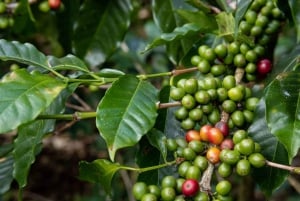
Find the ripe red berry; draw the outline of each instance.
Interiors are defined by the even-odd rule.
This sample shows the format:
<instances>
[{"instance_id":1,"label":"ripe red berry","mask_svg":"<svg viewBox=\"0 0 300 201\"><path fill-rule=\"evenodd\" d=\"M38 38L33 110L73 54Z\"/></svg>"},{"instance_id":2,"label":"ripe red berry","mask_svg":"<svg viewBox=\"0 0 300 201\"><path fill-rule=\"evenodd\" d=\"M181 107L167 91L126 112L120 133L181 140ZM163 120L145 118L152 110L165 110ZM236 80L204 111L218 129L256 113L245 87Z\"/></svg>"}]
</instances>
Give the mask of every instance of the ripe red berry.
<instances>
[{"instance_id":1,"label":"ripe red berry","mask_svg":"<svg viewBox=\"0 0 300 201\"><path fill-rule=\"evenodd\" d=\"M185 135L185 138L187 142L194 141L200 141L200 135L199 131L195 130L188 130Z\"/></svg>"},{"instance_id":2,"label":"ripe red berry","mask_svg":"<svg viewBox=\"0 0 300 201\"><path fill-rule=\"evenodd\" d=\"M49 7L54 10L58 9L59 8L61 4L61 0L48 0Z\"/></svg>"},{"instance_id":3,"label":"ripe red berry","mask_svg":"<svg viewBox=\"0 0 300 201\"><path fill-rule=\"evenodd\" d=\"M229 132L229 127L227 123L222 121L220 121L215 124L215 128L218 128L222 133L224 137L228 136Z\"/></svg>"},{"instance_id":4,"label":"ripe red berry","mask_svg":"<svg viewBox=\"0 0 300 201\"><path fill-rule=\"evenodd\" d=\"M260 75L265 75L271 71L272 69L272 64L270 60L268 59L264 59L260 60L257 64L257 70Z\"/></svg>"},{"instance_id":5,"label":"ripe red berry","mask_svg":"<svg viewBox=\"0 0 300 201\"><path fill-rule=\"evenodd\" d=\"M234 148L234 144L232 139L228 138L226 139L224 139L220 145L220 149L223 150L224 149L228 149L232 150Z\"/></svg>"},{"instance_id":6,"label":"ripe red berry","mask_svg":"<svg viewBox=\"0 0 300 201\"><path fill-rule=\"evenodd\" d=\"M199 191L200 187L198 181L194 179L187 179L182 185L182 191L183 195L188 196L186 197L191 197L196 195Z\"/></svg>"}]
</instances>

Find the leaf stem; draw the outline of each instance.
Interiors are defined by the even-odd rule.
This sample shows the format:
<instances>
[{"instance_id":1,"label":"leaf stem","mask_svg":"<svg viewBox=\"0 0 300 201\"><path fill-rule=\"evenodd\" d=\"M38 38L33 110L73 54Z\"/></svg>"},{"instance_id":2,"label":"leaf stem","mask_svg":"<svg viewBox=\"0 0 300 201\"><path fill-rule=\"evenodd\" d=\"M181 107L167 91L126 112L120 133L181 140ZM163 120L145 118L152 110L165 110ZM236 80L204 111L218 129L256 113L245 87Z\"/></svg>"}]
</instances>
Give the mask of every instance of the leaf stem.
<instances>
[{"instance_id":1,"label":"leaf stem","mask_svg":"<svg viewBox=\"0 0 300 201\"><path fill-rule=\"evenodd\" d=\"M198 68L196 67L190 67L192 68L180 69L175 69L172 71L171 72L173 76L175 76L186 73L198 71Z\"/></svg>"},{"instance_id":2,"label":"leaf stem","mask_svg":"<svg viewBox=\"0 0 300 201\"><path fill-rule=\"evenodd\" d=\"M191 72L198 71L198 68L196 67L190 67L192 68L180 69L175 69L169 72L158 73L154 74L148 74L138 75L136 76L140 79L144 79L142 80L146 79L159 77L166 76L176 76L182 74Z\"/></svg>"},{"instance_id":3,"label":"leaf stem","mask_svg":"<svg viewBox=\"0 0 300 201\"><path fill-rule=\"evenodd\" d=\"M137 75L137 78L144 80L146 79L159 77L166 76L171 76L172 74L172 72L162 72L164 73L149 74L147 74Z\"/></svg>"},{"instance_id":4,"label":"leaf stem","mask_svg":"<svg viewBox=\"0 0 300 201\"><path fill-rule=\"evenodd\" d=\"M177 101L176 102L162 103L158 102L157 104L157 108L160 109L169 108L170 107L174 107L181 106L181 102Z\"/></svg>"},{"instance_id":5,"label":"leaf stem","mask_svg":"<svg viewBox=\"0 0 300 201\"><path fill-rule=\"evenodd\" d=\"M47 114L40 115L39 114L38 119L49 119L66 120L74 120L76 121L84 119L92 118L96 117L96 112L76 112L72 114L51 114L47 115Z\"/></svg>"},{"instance_id":6,"label":"leaf stem","mask_svg":"<svg viewBox=\"0 0 300 201\"><path fill-rule=\"evenodd\" d=\"M98 77L98 76L94 78L98 78L96 79L76 79L70 78L69 77L68 82L77 83L75 82L86 83L98 83L99 85L108 84L106 83L111 83L117 80L119 78L110 78Z\"/></svg>"},{"instance_id":7,"label":"leaf stem","mask_svg":"<svg viewBox=\"0 0 300 201\"><path fill-rule=\"evenodd\" d=\"M266 161L266 165L268 165L268 166L277 168L289 171L293 173L300 174L300 167L297 167L285 165L276 163L266 160L265 163Z\"/></svg>"},{"instance_id":8,"label":"leaf stem","mask_svg":"<svg viewBox=\"0 0 300 201\"><path fill-rule=\"evenodd\" d=\"M76 112L72 114L42 114L37 117L37 119L48 119L65 120L78 121L84 119L95 118L96 116L96 112L94 111L90 111L92 112ZM158 101L157 106L157 108L160 109L179 106L181 105L181 102L160 103Z\"/></svg>"},{"instance_id":9,"label":"leaf stem","mask_svg":"<svg viewBox=\"0 0 300 201\"><path fill-rule=\"evenodd\" d=\"M18 201L22 201L23 199L23 188L20 188L18 191Z\"/></svg>"},{"instance_id":10,"label":"leaf stem","mask_svg":"<svg viewBox=\"0 0 300 201\"><path fill-rule=\"evenodd\" d=\"M121 166L121 169L133 171L136 171L140 173L153 170L158 169L169 166L176 164L178 161L179 160L175 160L173 161L172 161L161 164L154 166L147 167L143 168L137 168L125 166Z\"/></svg>"}]
</instances>

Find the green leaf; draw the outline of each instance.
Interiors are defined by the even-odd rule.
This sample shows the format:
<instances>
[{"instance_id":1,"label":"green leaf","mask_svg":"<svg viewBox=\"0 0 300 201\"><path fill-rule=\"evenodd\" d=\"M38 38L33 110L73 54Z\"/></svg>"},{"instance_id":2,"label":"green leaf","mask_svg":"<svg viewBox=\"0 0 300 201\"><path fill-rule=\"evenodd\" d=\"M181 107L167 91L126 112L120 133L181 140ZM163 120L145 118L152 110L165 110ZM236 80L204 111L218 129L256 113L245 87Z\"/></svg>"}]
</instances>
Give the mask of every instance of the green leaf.
<instances>
[{"instance_id":1,"label":"green leaf","mask_svg":"<svg viewBox=\"0 0 300 201\"><path fill-rule=\"evenodd\" d=\"M148 136L144 136L139 142L138 150L135 157L136 164L141 168L144 168L158 165L160 162L160 157L161 155L159 150L152 145L151 144L148 139L149 139ZM158 182L158 168L154 170L141 172L138 176L137 181L142 181L148 184L157 184Z\"/></svg>"},{"instance_id":2,"label":"green leaf","mask_svg":"<svg viewBox=\"0 0 300 201\"><path fill-rule=\"evenodd\" d=\"M153 42L146 46L144 52L149 50L155 47L162 45L168 44L172 45L174 42L189 36L192 35L198 35L199 33L202 29L197 24L191 23L190 24L186 24L181 27L177 27L173 32L169 33L164 33L158 38L153 41Z\"/></svg>"},{"instance_id":3,"label":"green leaf","mask_svg":"<svg viewBox=\"0 0 300 201\"><path fill-rule=\"evenodd\" d=\"M115 152L121 148L135 145L141 138L144 135L153 127L157 114L156 101L157 103L157 91L149 82L137 79L135 76L128 76L126 75L119 78L106 93L97 108L96 125L107 144L111 160L114 160Z\"/></svg>"},{"instance_id":4,"label":"green leaf","mask_svg":"<svg viewBox=\"0 0 300 201\"><path fill-rule=\"evenodd\" d=\"M205 13L211 13L211 11L210 6L206 3L202 1L198 0L185 0L186 2L202 11Z\"/></svg>"},{"instance_id":5,"label":"green leaf","mask_svg":"<svg viewBox=\"0 0 300 201\"><path fill-rule=\"evenodd\" d=\"M18 182L20 188L25 187L27 183L27 179L30 167L35 161L35 157L40 151L42 147L42 140L46 133L50 132L53 128L54 120L39 120L20 126L19 129L18 136L14 142L15 148L13 154L15 160L13 176Z\"/></svg>"},{"instance_id":6,"label":"green leaf","mask_svg":"<svg viewBox=\"0 0 300 201\"><path fill-rule=\"evenodd\" d=\"M292 71L297 69L298 66L299 68L300 62L300 44L296 45L293 46L295 47L291 50L289 50L288 49L287 54L278 54L276 59L277 61L274 65L274 66L271 73L272 73L270 77L274 77L273 78L279 74L279 73L284 72Z\"/></svg>"},{"instance_id":7,"label":"green leaf","mask_svg":"<svg viewBox=\"0 0 300 201\"><path fill-rule=\"evenodd\" d=\"M74 19L77 19L78 13L79 15L80 5L81 0L64 0L63 2L64 8L63 10L55 13L56 15L56 19L57 31L59 32L58 37L59 43L62 45L65 52L72 52L72 39L74 28ZM51 34L53 34L52 31Z\"/></svg>"},{"instance_id":8,"label":"green leaf","mask_svg":"<svg viewBox=\"0 0 300 201\"><path fill-rule=\"evenodd\" d=\"M297 41L300 42L300 1L296 0L289 0L288 2L290 7L291 15L292 13L293 23L296 29L297 37ZM286 0L284 3L286 4Z\"/></svg>"},{"instance_id":9,"label":"green leaf","mask_svg":"<svg viewBox=\"0 0 300 201\"><path fill-rule=\"evenodd\" d=\"M0 157L4 157L8 154L13 150L13 144L1 144L0 149Z\"/></svg>"},{"instance_id":10,"label":"green leaf","mask_svg":"<svg viewBox=\"0 0 300 201\"><path fill-rule=\"evenodd\" d=\"M265 115L266 109L265 102L263 98L259 103L256 109L255 114L255 119L253 123L248 130L249 134L254 140L254 141L259 143L261 147L262 153L267 160L286 165L288 164L288 158L286 149L270 131L267 124ZM266 195L270 196L277 188L283 184L285 180L288 173L287 171L276 168L266 166L268 167L258 168L260 169L254 169L253 174L255 180Z\"/></svg>"},{"instance_id":11,"label":"green leaf","mask_svg":"<svg viewBox=\"0 0 300 201\"><path fill-rule=\"evenodd\" d=\"M293 71L291 72L283 73L278 75L270 85L266 89L265 95L266 97L266 113L268 125L272 133L277 136L280 142L283 143L287 150L288 151L289 159L290 160L296 155L299 149L300 145L300 99L299 95L300 77L300 73Z\"/></svg>"},{"instance_id":12,"label":"green leaf","mask_svg":"<svg viewBox=\"0 0 300 201\"><path fill-rule=\"evenodd\" d=\"M116 172L122 168L123 167L116 163L113 163L105 159L97 159L90 163L89 162L81 161L79 164L79 178L86 181L100 183L104 188L106 192L106 193L110 193L111 189L111 182Z\"/></svg>"},{"instance_id":13,"label":"green leaf","mask_svg":"<svg viewBox=\"0 0 300 201\"><path fill-rule=\"evenodd\" d=\"M243 18L246 12L251 4L252 0L244 0L242 1L237 1L237 8L235 14L235 34L237 34L238 30L238 26L241 21Z\"/></svg>"},{"instance_id":14,"label":"green leaf","mask_svg":"<svg viewBox=\"0 0 300 201\"><path fill-rule=\"evenodd\" d=\"M69 54L69 55L66 56L62 58L57 58L53 56L48 56L48 62L52 69L53 68L55 70L72 70L76 71L89 72L89 70L83 61L77 57Z\"/></svg>"},{"instance_id":15,"label":"green leaf","mask_svg":"<svg viewBox=\"0 0 300 201\"><path fill-rule=\"evenodd\" d=\"M36 120L36 121L20 126L18 130L18 135L14 142L14 146L15 148L13 152L14 159L15 161L13 174L18 183L21 188L26 186L28 174L31 166L35 162L35 157L40 151L42 147L42 140L46 134L53 131L55 123L55 120ZM67 99L70 95L75 90L78 85L74 84L63 90L60 94L51 104L46 110L43 114L55 114L59 113L63 111L65 107L65 103Z\"/></svg>"},{"instance_id":16,"label":"green leaf","mask_svg":"<svg viewBox=\"0 0 300 201\"><path fill-rule=\"evenodd\" d=\"M26 43L23 44L17 41L8 41L4 39L0 39L0 59L4 61L10 60L18 62L23 64L35 66L37 67L41 67L49 70L50 69L47 64L47 59L45 55L38 50L32 44Z\"/></svg>"},{"instance_id":17,"label":"green leaf","mask_svg":"<svg viewBox=\"0 0 300 201\"><path fill-rule=\"evenodd\" d=\"M200 11L194 12L196 11L191 11L180 9L176 11L180 16L187 20L189 23L193 23L201 27L201 31L204 32L208 32L212 33L213 31L217 29L217 25L216 20L214 15L210 15L204 12Z\"/></svg>"},{"instance_id":18,"label":"green leaf","mask_svg":"<svg viewBox=\"0 0 300 201\"><path fill-rule=\"evenodd\" d=\"M167 154L166 141L166 137L164 133L154 128L147 134L147 137L151 145L158 149L160 152L165 163L167 160L166 161Z\"/></svg>"},{"instance_id":19,"label":"green leaf","mask_svg":"<svg viewBox=\"0 0 300 201\"><path fill-rule=\"evenodd\" d=\"M132 9L131 0L113 0L109 1L103 0L91 0L89 1L85 1L82 8L79 13L74 32L73 40L74 44L75 54L82 58L91 66L95 66L103 63L109 55L110 56L114 52L120 42L122 41L125 34L128 30L130 24L130 20Z\"/></svg>"},{"instance_id":20,"label":"green leaf","mask_svg":"<svg viewBox=\"0 0 300 201\"><path fill-rule=\"evenodd\" d=\"M229 4L232 3L236 3L234 2L229 2L225 0L216 0L217 3L221 9L228 13L232 12L233 10L230 6Z\"/></svg>"},{"instance_id":21,"label":"green leaf","mask_svg":"<svg viewBox=\"0 0 300 201\"><path fill-rule=\"evenodd\" d=\"M30 34L34 31L36 30L35 24L35 20L31 10L31 8L28 0L20 0L16 9L13 16L14 18L14 25L12 29L14 33L25 35L26 34Z\"/></svg>"},{"instance_id":22,"label":"green leaf","mask_svg":"<svg viewBox=\"0 0 300 201\"><path fill-rule=\"evenodd\" d=\"M0 196L6 192L10 189L10 186L13 180L12 172L13 168L13 157L11 156L7 156L9 157L1 158L0 159L0 181L1 179L0 186Z\"/></svg>"},{"instance_id":23,"label":"green leaf","mask_svg":"<svg viewBox=\"0 0 300 201\"><path fill-rule=\"evenodd\" d=\"M119 77L123 75L125 75L125 73L121 71L116 69L104 68L102 69L96 74L101 77L111 78L115 78Z\"/></svg>"},{"instance_id":24,"label":"green leaf","mask_svg":"<svg viewBox=\"0 0 300 201\"><path fill-rule=\"evenodd\" d=\"M165 1L157 0L152 1L152 5L153 17L156 24L161 30L164 33L168 33L173 32L175 28L183 26L186 22L181 17L177 15L176 9L181 8L187 8L187 4L182 1L177 0L175 1L167 0ZM185 54L191 49L195 41L200 37L197 35L188 36L190 37L185 37L180 40L173 41L167 44L166 48L169 59L175 64L179 64L180 61Z\"/></svg>"},{"instance_id":25,"label":"green leaf","mask_svg":"<svg viewBox=\"0 0 300 201\"><path fill-rule=\"evenodd\" d=\"M162 0L153 0L152 3L153 18L156 24L162 31L163 32L167 33L172 32L177 25L173 2L170 0L160 1Z\"/></svg>"},{"instance_id":26,"label":"green leaf","mask_svg":"<svg viewBox=\"0 0 300 201\"><path fill-rule=\"evenodd\" d=\"M9 74L0 84L0 97L2 97L0 100L0 133L3 133L12 130L16 128L20 125L28 122L36 118L44 109L48 107L58 94L67 86L63 83L47 75L39 74L31 75L25 69L20 69Z\"/></svg>"},{"instance_id":27,"label":"green leaf","mask_svg":"<svg viewBox=\"0 0 300 201\"><path fill-rule=\"evenodd\" d=\"M221 12L216 17L217 22L219 29L219 36L230 37L234 34L235 28L235 21L233 15L231 13Z\"/></svg>"}]
</instances>

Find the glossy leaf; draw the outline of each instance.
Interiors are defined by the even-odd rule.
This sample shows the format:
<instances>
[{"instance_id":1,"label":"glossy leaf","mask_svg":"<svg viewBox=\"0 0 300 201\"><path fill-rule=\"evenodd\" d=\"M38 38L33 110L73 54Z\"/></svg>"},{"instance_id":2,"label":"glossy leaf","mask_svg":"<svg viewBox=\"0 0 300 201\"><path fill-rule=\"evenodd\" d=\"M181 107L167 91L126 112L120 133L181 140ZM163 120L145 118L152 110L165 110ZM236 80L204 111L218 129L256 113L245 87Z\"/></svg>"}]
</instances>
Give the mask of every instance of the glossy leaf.
<instances>
[{"instance_id":1,"label":"glossy leaf","mask_svg":"<svg viewBox=\"0 0 300 201\"><path fill-rule=\"evenodd\" d=\"M206 13L210 13L211 12L210 5L202 1L196 0L186 0L186 2L200 10Z\"/></svg>"},{"instance_id":2,"label":"glossy leaf","mask_svg":"<svg viewBox=\"0 0 300 201\"><path fill-rule=\"evenodd\" d=\"M253 0L244 0L242 1L237 1L237 8L235 14L235 32L237 35L238 27L238 26L240 22L243 18L250 5L252 1Z\"/></svg>"},{"instance_id":3,"label":"glossy leaf","mask_svg":"<svg viewBox=\"0 0 300 201\"><path fill-rule=\"evenodd\" d=\"M148 137L149 133L145 136L139 141L139 144L138 149L135 156L136 165L137 164L139 168L144 168L158 165L160 162L161 153L160 152L155 146L153 146ZM141 172L138 176L137 181L142 181L148 184L157 184L158 182L158 170L156 169L154 170Z\"/></svg>"},{"instance_id":4,"label":"glossy leaf","mask_svg":"<svg viewBox=\"0 0 300 201\"><path fill-rule=\"evenodd\" d=\"M300 77L300 72L290 71L292 72L283 73L279 74L274 81L270 83L266 90L266 114L268 125L272 133L278 137L279 141L283 143L287 150L289 155L289 160L291 160L297 153L300 146L300 99L299 95Z\"/></svg>"},{"instance_id":5,"label":"glossy leaf","mask_svg":"<svg viewBox=\"0 0 300 201\"><path fill-rule=\"evenodd\" d=\"M284 72L295 71L296 71L300 64L299 60L300 56L300 44L296 44L292 50L287 50L286 53L282 53L284 54L277 53L278 55L276 59L276 62L273 62L273 67L268 80L271 81L273 81L276 77L279 74Z\"/></svg>"},{"instance_id":6,"label":"glossy leaf","mask_svg":"<svg viewBox=\"0 0 300 201\"><path fill-rule=\"evenodd\" d=\"M106 193L110 193L111 189L111 182L116 172L121 169L120 165L116 163L113 163L105 159L98 159L91 162L81 161L79 164L79 178L86 181L96 183L100 183L104 188L106 192Z\"/></svg>"},{"instance_id":7,"label":"glossy leaf","mask_svg":"<svg viewBox=\"0 0 300 201\"><path fill-rule=\"evenodd\" d=\"M0 158L3 157L4 157L10 153L13 149L13 144L1 144L0 149Z\"/></svg>"},{"instance_id":8,"label":"glossy leaf","mask_svg":"<svg viewBox=\"0 0 300 201\"><path fill-rule=\"evenodd\" d=\"M125 73L119 70L107 68L104 68L100 70L97 74L98 76L110 78L115 78L119 77L123 75L125 75Z\"/></svg>"},{"instance_id":9,"label":"glossy leaf","mask_svg":"<svg viewBox=\"0 0 300 201\"><path fill-rule=\"evenodd\" d=\"M185 19L190 23L192 23L198 25L200 28L201 26L201 32L206 32L213 33L213 31L217 29L217 25L216 20L214 15L211 15L201 11L196 11L198 12L192 11L181 9L180 9L176 11L181 17Z\"/></svg>"},{"instance_id":10,"label":"glossy leaf","mask_svg":"<svg viewBox=\"0 0 300 201\"><path fill-rule=\"evenodd\" d=\"M95 66L103 63L106 59L109 56L113 53L123 39L124 36L127 31L130 24L130 19L132 10L131 1L127 0L114 0L108 1L104 0L100 0L96 1L95 0L91 1L85 1L81 10L80 10L74 31L74 38L73 36L75 54L82 58L91 66Z\"/></svg>"},{"instance_id":11,"label":"glossy leaf","mask_svg":"<svg viewBox=\"0 0 300 201\"><path fill-rule=\"evenodd\" d=\"M9 190L12 182L13 180L12 172L13 168L13 157L11 156L6 156L8 157L0 158L0 192L0 196Z\"/></svg>"},{"instance_id":12,"label":"glossy leaf","mask_svg":"<svg viewBox=\"0 0 300 201\"><path fill-rule=\"evenodd\" d=\"M49 69L48 65L47 64L47 59L45 55L38 50L32 44L26 43L23 44L19 42L15 41L10 42L4 39L0 39L0 59L5 61L10 60L24 64L40 67L47 69Z\"/></svg>"},{"instance_id":13,"label":"glossy leaf","mask_svg":"<svg viewBox=\"0 0 300 201\"><path fill-rule=\"evenodd\" d=\"M255 142L258 142L261 146L262 153L266 158L267 160L286 165L288 164L288 159L287 152L285 148L271 132L268 126L265 115L266 109L265 102L263 98L259 103L256 109L255 114L255 119L253 123L248 130L249 134ZM269 167L262 167L264 168L254 169L253 174L255 180L259 185L262 190L268 195L270 196L277 188L283 184L285 180L288 173L287 171L275 168Z\"/></svg>"},{"instance_id":14,"label":"glossy leaf","mask_svg":"<svg viewBox=\"0 0 300 201\"><path fill-rule=\"evenodd\" d=\"M32 32L36 30L35 23L36 22L32 13L30 5L28 0L20 0L16 9L14 12L14 26L12 27L12 31L15 33L24 35L28 34L32 34Z\"/></svg>"},{"instance_id":15,"label":"glossy leaf","mask_svg":"<svg viewBox=\"0 0 300 201\"><path fill-rule=\"evenodd\" d=\"M19 129L18 136L14 142L15 146L15 149L13 153L15 161L14 168L13 176L18 182L20 188L25 187L27 183L27 179L31 165L35 162L35 156L39 153L42 147L42 140L45 134L49 132L53 129L54 120L49 121L43 120L39 120L20 126Z\"/></svg>"},{"instance_id":16,"label":"glossy leaf","mask_svg":"<svg viewBox=\"0 0 300 201\"><path fill-rule=\"evenodd\" d=\"M227 36L231 37L234 34L235 24L233 15L230 13L221 12L216 16L217 24L218 22L219 31L219 35L222 36Z\"/></svg>"},{"instance_id":17,"label":"glossy leaf","mask_svg":"<svg viewBox=\"0 0 300 201\"><path fill-rule=\"evenodd\" d=\"M55 123L55 120L37 120L21 126L20 126L18 130L18 135L14 142L15 148L13 154L15 162L13 175L16 180L21 188L26 186L28 174L31 166L35 161L35 157L40 151L42 147L42 140L46 134L53 131ZM61 93L52 103L46 110L43 114L54 114L61 113L64 109L66 100L70 95L77 88L77 84L73 84L61 92Z\"/></svg>"},{"instance_id":18,"label":"glossy leaf","mask_svg":"<svg viewBox=\"0 0 300 201\"><path fill-rule=\"evenodd\" d=\"M156 101L157 103L157 91L149 82L137 79L135 76L126 75L121 77L113 83L112 87L108 90L98 106L97 110L96 123L101 135L106 142L109 151L110 159L114 161L115 152L121 148L135 145L141 138L144 135L153 127L157 114Z\"/></svg>"},{"instance_id":19,"label":"glossy leaf","mask_svg":"<svg viewBox=\"0 0 300 201\"><path fill-rule=\"evenodd\" d=\"M160 1L162 0L153 0L152 2L153 18L156 24L162 31L162 32L167 33L172 32L176 26L176 18L174 10L175 9L172 1L170 0Z\"/></svg>"},{"instance_id":20,"label":"glossy leaf","mask_svg":"<svg viewBox=\"0 0 300 201\"><path fill-rule=\"evenodd\" d=\"M161 30L164 33L169 33L174 32L175 28L183 26L186 22L174 11L179 8L185 8L187 4L185 2L176 0L176 1L167 0L165 1L157 0L152 1L152 5L153 17L156 24ZM199 38L198 34L193 36L185 37L167 44L166 49L168 56L171 62L178 65L181 60L186 53L191 49L195 41Z\"/></svg>"},{"instance_id":21,"label":"glossy leaf","mask_svg":"<svg viewBox=\"0 0 300 201\"><path fill-rule=\"evenodd\" d=\"M300 39L300 2L297 0L290 0L288 1L290 8L291 12L294 25L296 30L297 36L297 40L299 43ZM284 3L286 4L286 0Z\"/></svg>"},{"instance_id":22,"label":"glossy leaf","mask_svg":"<svg viewBox=\"0 0 300 201\"><path fill-rule=\"evenodd\" d=\"M72 70L76 71L89 72L88 68L87 67L83 61L77 57L73 55L68 55L62 58L57 58L53 56L48 56L48 63L50 66L52 68L56 70Z\"/></svg>"},{"instance_id":23,"label":"glossy leaf","mask_svg":"<svg viewBox=\"0 0 300 201\"><path fill-rule=\"evenodd\" d=\"M31 121L37 117L44 109L48 107L58 94L67 86L63 83L49 76L40 74L30 75L26 70L22 69L13 72L6 77L0 85L0 97L2 97L0 100L0 133L3 133L12 130L16 128L20 125Z\"/></svg>"},{"instance_id":24,"label":"glossy leaf","mask_svg":"<svg viewBox=\"0 0 300 201\"><path fill-rule=\"evenodd\" d=\"M163 132L160 131L156 129L152 129L147 135L147 137L151 145L157 148L160 152L164 161L166 162L167 160L166 161L167 154L167 150L165 142L166 142L166 137Z\"/></svg>"},{"instance_id":25,"label":"glossy leaf","mask_svg":"<svg viewBox=\"0 0 300 201\"><path fill-rule=\"evenodd\" d=\"M216 0L216 1L221 9L224 10L224 11L229 13L232 12L233 9L231 8L229 4L232 3L236 3L234 2L229 2L225 0Z\"/></svg>"},{"instance_id":26,"label":"glossy leaf","mask_svg":"<svg viewBox=\"0 0 300 201\"><path fill-rule=\"evenodd\" d=\"M177 27L173 32L169 33L164 33L158 38L148 45L146 47L144 51L147 51L155 47L168 44L172 45L172 43L181 39L189 36L190 35L197 35L201 30L201 26L200 28L197 24L189 23L191 24L186 24L181 27Z\"/></svg>"},{"instance_id":27,"label":"glossy leaf","mask_svg":"<svg viewBox=\"0 0 300 201\"><path fill-rule=\"evenodd\" d=\"M57 30L59 32L58 36L59 38L58 39L64 50L69 53L72 52L72 37L74 30L74 22L77 17L79 13L80 7L80 0L65 0L63 1L64 7L63 11L57 12L56 11L56 15ZM53 34L52 31L51 34Z\"/></svg>"}]
</instances>

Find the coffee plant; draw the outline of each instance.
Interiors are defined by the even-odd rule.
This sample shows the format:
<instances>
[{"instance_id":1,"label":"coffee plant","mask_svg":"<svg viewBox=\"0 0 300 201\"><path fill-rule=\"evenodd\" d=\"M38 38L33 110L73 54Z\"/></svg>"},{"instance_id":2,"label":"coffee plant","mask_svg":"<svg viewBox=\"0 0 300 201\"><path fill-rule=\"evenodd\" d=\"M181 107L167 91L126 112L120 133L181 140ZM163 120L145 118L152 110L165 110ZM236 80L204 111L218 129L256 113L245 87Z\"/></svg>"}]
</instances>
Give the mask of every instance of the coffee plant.
<instances>
[{"instance_id":1,"label":"coffee plant","mask_svg":"<svg viewBox=\"0 0 300 201\"><path fill-rule=\"evenodd\" d=\"M71 125L92 119L101 139L105 142L106 156L78 162L78 180L99 184L107 196L115 200L160 201L180 201L185 200L214 201L249 200L240 188L250 178L268 198L287 181L289 174L300 174L300 168L293 164L300 147L299 93L300 79L299 69L300 57L300 2L293 0L253 0L227 1L223 0L209 1L202 0L168 1L152 0L148 15L153 17L153 24L148 28L159 32L140 49L135 49L135 54L126 60L118 50L132 47L123 47L142 3L134 0L89 1L71 0L28 1L0 0L0 53L2 78L0 84L0 133L4 136L13 136L13 140L0 145L0 195L9 191L15 183L18 187L18 201L23 200L23 193L31 177L30 170L43 147L43 139L55 135L58 122L67 122L63 130L72 129ZM95 109L68 108L68 102L76 92L83 89L91 94L99 92ZM132 178L125 198L115 198L114 177L121 171L131 172ZM143 57L151 58L151 54L165 55L169 62L155 67L139 61L139 70L117 68L112 63L119 65L132 65ZM50 51L41 51L39 44L31 39L36 34L43 40L48 37ZM125 153L136 163L124 164L121 156Z\"/></svg>"}]
</instances>

